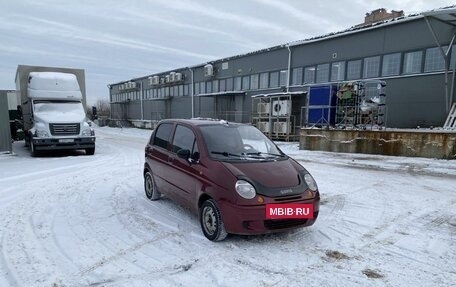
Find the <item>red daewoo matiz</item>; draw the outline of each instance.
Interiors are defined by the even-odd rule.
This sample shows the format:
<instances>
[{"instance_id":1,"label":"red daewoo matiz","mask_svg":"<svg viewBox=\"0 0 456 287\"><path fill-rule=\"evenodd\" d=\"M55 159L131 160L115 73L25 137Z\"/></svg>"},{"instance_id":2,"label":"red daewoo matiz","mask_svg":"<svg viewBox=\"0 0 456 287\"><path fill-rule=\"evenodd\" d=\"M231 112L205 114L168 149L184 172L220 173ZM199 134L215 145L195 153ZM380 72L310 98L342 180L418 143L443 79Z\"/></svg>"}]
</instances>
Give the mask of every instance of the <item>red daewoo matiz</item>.
<instances>
[{"instance_id":1,"label":"red daewoo matiz","mask_svg":"<svg viewBox=\"0 0 456 287\"><path fill-rule=\"evenodd\" d=\"M228 233L239 234L258 234L282 231L294 228L312 225L318 217L320 197L316 182L306 169L283 153L278 147L256 128L250 125L203 119L193 120L165 120L160 122L154 131L145 149L144 182L146 196L151 200L158 200L162 194L199 214L199 218L203 233L210 241L219 241L224 239ZM289 216L293 211L290 206L310 206L311 214L304 218Z\"/></svg>"}]
</instances>

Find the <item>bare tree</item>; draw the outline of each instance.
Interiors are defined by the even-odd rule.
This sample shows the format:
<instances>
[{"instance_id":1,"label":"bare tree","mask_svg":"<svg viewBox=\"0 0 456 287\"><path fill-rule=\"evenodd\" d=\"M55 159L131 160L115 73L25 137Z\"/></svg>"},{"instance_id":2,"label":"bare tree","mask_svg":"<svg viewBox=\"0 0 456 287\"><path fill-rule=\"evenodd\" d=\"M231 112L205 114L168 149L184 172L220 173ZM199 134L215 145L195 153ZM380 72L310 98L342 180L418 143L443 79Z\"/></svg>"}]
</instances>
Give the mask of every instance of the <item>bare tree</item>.
<instances>
[{"instance_id":1,"label":"bare tree","mask_svg":"<svg viewBox=\"0 0 456 287\"><path fill-rule=\"evenodd\" d=\"M108 100L106 99L99 99L96 104L97 111L97 115L103 117L109 117L110 115L110 104Z\"/></svg>"}]
</instances>

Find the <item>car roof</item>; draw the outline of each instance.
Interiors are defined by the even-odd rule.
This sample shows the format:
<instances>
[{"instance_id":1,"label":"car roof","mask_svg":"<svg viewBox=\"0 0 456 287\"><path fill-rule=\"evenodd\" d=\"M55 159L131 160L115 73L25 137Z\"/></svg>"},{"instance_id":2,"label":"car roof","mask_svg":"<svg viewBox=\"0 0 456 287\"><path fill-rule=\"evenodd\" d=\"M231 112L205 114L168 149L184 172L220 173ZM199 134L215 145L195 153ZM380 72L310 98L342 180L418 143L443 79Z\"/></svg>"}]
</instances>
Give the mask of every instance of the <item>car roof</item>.
<instances>
[{"instance_id":1,"label":"car roof","mask_svg":"<svg viewBox=\"0 0 456 287\"><path fill-rule=\"evenodd\" d=\"M214 125L221 124L238 125L247 125L245 124L237 123L233 122L229 122L225 120L216 119L204 118L194 118L192 119L169 119L163 120L159 123L182 123L194 126Z\"/></svg>"}]
</instances>

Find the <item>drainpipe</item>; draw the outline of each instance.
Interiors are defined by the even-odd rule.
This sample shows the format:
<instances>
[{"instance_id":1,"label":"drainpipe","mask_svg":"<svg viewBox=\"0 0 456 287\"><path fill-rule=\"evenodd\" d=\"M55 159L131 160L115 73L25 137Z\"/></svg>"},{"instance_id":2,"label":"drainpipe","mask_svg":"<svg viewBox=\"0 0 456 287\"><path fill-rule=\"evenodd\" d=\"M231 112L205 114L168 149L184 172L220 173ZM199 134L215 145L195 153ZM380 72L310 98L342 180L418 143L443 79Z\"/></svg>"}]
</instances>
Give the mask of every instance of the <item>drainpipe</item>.
<instances>
[{"instance_id":1,"label":"drainpipe","mask_svg":"<svg viewBox=\"0 0 456 287\"><path fill-rule=\"evenodd\" d=\"M191 73L191 79L192 77L191 84L191 104L192 108L191 113L191 118L194 118L194 71L190 68L188 68Z\"/></svg>"},{"instance_id":2,"label":"drainpipe","mask_svg":"<svg viewBox=\"0 0 456 287\"><path fill-rule=\"evenodd\" d=\"M143 102L143 82L141 81L140 83L141 87L140 96L140 100L141 116L141 121L145 120L144 119L144 115Z\"/></svg>"},{"instance_id":3,"label":"drainpipe","mask_svg":"<svg viewBox=\"0 0 456 287\"><path fill-rule=\"evenodd\" d=\"M448 114L449 110L449 101L448 80L448 55L443 50L443 48L440 43L436 34L435 33L428 17L424 17L424 18L429 29L432 35L442 54L444 58L445 66L444 70L445 74L445 97L446 111ZM452 44L454 40L454 36L453 37L453 41L452 39L451 43ZM451 45L450 46L449 48L451 48Z\"/></svg>"},{"instance_id":4,"label":"drainpipe","mask_svg":"<svg viewBox=\"0 0 456 287\"><path fill-rule=\"evenodd\" d=\"M110 106L109 111L110 115L109 113L109 119L112 119L112 94L111 85L108 84L107 87L108 87L109 95L109 102Z\"/></svg>"},{"instance_id":5,"label":"drainpipe","mask_svg":"<svg viewBox=\"0 0 456 287\"><path fill-rule=\"evenodd\" d=\"M287 81L287 86L286 90L288 94L289 91L290 81L290 78L291 74L290 76L291 64L291 50L289 45L287 45L288 52L289 52L288 60L288 64Z\"/></svg>"}]
</instances>

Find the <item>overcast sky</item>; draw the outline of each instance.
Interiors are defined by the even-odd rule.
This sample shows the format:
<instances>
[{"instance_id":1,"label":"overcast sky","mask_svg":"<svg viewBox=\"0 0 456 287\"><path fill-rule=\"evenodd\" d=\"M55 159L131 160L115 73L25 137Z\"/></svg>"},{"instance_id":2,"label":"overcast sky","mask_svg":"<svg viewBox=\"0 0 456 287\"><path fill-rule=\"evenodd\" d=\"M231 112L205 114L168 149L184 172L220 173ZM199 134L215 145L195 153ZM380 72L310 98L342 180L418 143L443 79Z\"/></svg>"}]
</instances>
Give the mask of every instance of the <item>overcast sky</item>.
<instances>
[{"instance_id":1,"label":"overcast sky","mask_svg":"<svg viewBox=\"0 0 456 287\"><path fill-rule=\"evenodd\" d=\"M298 1L250 0L212 1L158 0L104 1L0 0L0 89L15 89L14 76L18 64L83 68L86 72L88 103L93 104L99 98L108 98L107 84L176 68L203 63L208 61L341 30L363 22L365 13L378 8L402 10L407 14L453 5L451 1L439 0L429 1L419 0L377 1L349 0L329 1L304 0Z\"/></svg>"}]
</instances>

